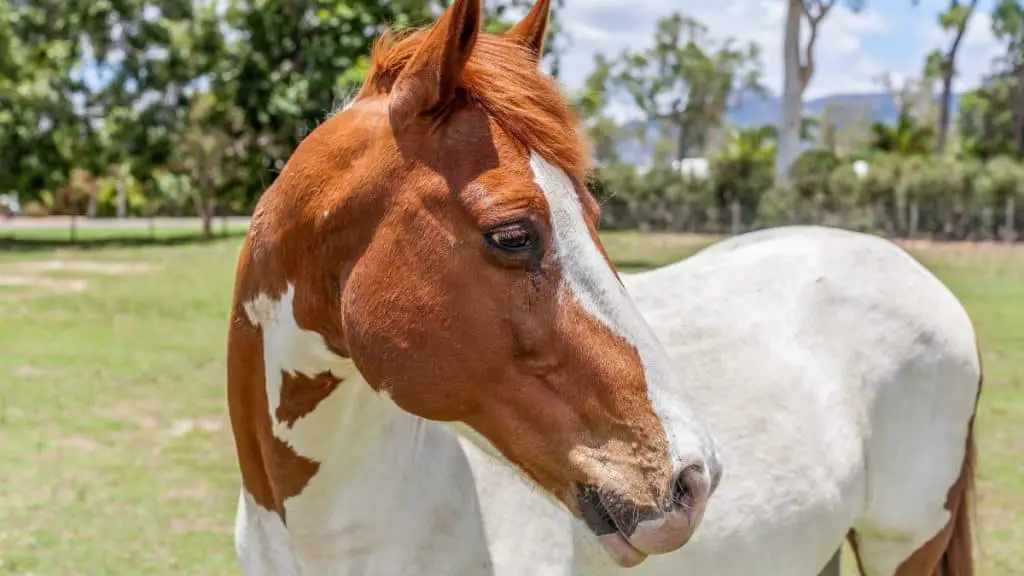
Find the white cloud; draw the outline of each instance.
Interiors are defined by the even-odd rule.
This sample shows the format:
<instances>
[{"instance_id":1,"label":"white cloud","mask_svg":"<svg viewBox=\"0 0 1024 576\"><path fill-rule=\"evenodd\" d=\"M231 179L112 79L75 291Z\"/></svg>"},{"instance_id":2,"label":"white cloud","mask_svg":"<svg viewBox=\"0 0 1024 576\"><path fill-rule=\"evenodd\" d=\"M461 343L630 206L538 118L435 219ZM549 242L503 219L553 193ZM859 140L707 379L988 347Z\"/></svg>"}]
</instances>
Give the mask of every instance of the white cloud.
<instances>
[{"instance_id":1,"label":"white cloud","mask_svg":"<svg viewBox=\"0 0 1024 576\"><path fill-rule=\"evenodd\" d=\"M613 56L625 48L636 50L650 45L656 21L678 9L706 24L716 39L733 38L761 45L765 84L774 92L780 92L782 77L782 36L785 4L782 0L718 0L711 2L623 2L619 0L567 0L561 19L570 36L571 45L561 63L562 79L570 89L578 89L593 66L593 55L598 52ZM854 13L842 5L836 6L823 22L815 52L816 73L805 96L812 98L835 93L875 92L881 89L877 79L887 71L898 77L917 76L927 52L948 42L937 27L935 15L917 7L913 26L908 30L876 9L882 2L875 2L869 9ZM964 43L957 82L957 89L975 85L988 68L998 48L991 33L988 15L978 12L973 19ZM891 49L894 39L902 46L902 50ZM880 41L885 41L886 51L877 49ZM910 35L907 41L896 35ZM617 112L624 113L628 106L624 106Z\"/></svg>"}]
</instances>

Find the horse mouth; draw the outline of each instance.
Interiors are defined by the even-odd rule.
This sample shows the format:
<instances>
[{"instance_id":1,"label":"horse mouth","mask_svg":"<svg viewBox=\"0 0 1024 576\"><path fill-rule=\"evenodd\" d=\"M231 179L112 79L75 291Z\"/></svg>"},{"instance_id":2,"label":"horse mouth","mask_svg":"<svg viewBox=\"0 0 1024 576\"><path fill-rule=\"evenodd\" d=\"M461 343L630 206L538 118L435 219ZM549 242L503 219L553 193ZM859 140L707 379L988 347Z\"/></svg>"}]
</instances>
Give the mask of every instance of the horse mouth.
<instances>
[{"instance_id":1,"label":"horse mouth","mask_svg":"<svg viewBox=\"0 0 1024 576\"><path fill-rule=\"evenodd\" d=\"M645 560L647 555L635 548L618 528L606 506L602 503L597 489L591 486L577 486L577 501L583 520L592 533L597 537L598 542L615 563L622 567L631 567L639 564Z\"/></svg>"}]
</instances>

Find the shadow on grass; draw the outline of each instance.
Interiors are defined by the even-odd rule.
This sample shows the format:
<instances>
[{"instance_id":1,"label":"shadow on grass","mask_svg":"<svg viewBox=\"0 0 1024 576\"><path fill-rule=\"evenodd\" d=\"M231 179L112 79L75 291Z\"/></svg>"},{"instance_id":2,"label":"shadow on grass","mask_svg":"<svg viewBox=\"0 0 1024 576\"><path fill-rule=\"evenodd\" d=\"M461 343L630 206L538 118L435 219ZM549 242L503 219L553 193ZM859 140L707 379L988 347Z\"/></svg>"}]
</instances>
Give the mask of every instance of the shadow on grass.
<instances>
[{"instance_id":1,"label":"shadow on grass","mask_svg":"<svg viewBox=\"0 0 1024 576\"><path fill-rule=\"evenodd\" d=\"M166 247L209 244L228 239L240 238L247 234L245 230L234 230L226 232L216 233L212 236L204 236L200 233L180 233L171 235L161 234L155 236L141 235L126 235L120 236L115 233L102 236L77 238L73 241L67 237L62 238L50 235L36 237L32 236L0 235L0 251L19 252L51 251L58 249L91 250L115 248Z\"/></svg>"}]
</instances>

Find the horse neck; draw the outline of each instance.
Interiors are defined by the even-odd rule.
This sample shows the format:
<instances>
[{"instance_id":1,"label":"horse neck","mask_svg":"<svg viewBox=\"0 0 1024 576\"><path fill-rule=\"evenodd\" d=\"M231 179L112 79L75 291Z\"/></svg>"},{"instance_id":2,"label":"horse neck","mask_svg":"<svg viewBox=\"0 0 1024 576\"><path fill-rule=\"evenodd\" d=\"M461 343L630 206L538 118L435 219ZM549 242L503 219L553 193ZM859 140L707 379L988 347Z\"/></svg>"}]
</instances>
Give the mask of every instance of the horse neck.
<instances>
[{"instance_id":1,"label":"horse neck","mask_svg":"<svg viewBox=\"0 0 1024 576\"><path fill-rule=\"evenodd\" d=\"M332 353L321 334L297 326L293 306L295 287L290 285L277 300L262 294L244 305L252 323L261 326L268 409L274 436L288 446L299 458L316 464L315 470L298 492L282 502L288 529L299 551L307 540L319 555L326 546L332 553L351 554L335 548L356 546L362 540L364 548L375 549L377 544L388 544L399 523L404 538L428 537L437 522L436 510L448 506L465 514L466 489L473 491L473 479L457 439L439 426L404 411L368 385L351 360ZM336 384L329 393L301 415L292 419L280 419L277 414L294 413L293 407L302 405L303 395L314 385L313 378L329 373ZM301 471L278 468L269 472L281 478ZM306 378L298 384L286 386L285 378Z\"/></svg>"}]
</instances>

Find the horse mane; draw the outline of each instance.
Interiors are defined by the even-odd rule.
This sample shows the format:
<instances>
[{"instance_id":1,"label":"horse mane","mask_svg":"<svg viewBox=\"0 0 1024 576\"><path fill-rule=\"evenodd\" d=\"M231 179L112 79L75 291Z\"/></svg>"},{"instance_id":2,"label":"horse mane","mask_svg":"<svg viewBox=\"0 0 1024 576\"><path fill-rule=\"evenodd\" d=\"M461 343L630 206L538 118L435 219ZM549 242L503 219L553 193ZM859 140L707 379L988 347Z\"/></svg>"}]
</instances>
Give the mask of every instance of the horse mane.
<instances>
[{"instance_id":1,"label":"horse mane","mask_svg":"<svg viewBox=\"0 0 1024 576\"><path fill-rule=\"evenodd\" d=\"M508 134L576 178L581 185L590 166L590 153L577 118L552 78L542 73L525 46L502 37L481 32L460 77L458 89L470 104L479 106ZM394 82L422 45L428 29L400 31L387 31L374 42L371 52L371 66L357 99L367 94L388 92Z\"/></svg>"}]
</instances>

